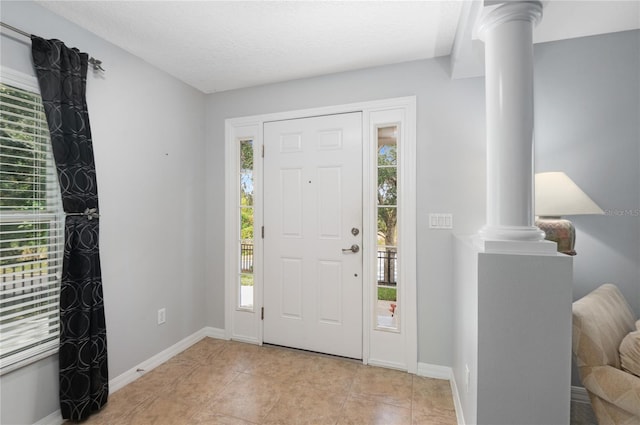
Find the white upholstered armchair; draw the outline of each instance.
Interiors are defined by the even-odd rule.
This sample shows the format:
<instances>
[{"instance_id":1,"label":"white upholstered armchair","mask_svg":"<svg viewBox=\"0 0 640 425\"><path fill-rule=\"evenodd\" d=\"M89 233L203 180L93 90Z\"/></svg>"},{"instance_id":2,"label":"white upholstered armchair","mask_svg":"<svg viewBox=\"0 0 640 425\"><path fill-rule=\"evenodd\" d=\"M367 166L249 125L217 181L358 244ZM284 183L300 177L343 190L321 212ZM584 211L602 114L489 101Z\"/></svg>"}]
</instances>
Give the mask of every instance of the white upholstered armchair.
<instances>
[{"instance_id":1,"label":"white upholstered armchair","mask_svg":"<svg viewBox=\"0 0 640 425\"><path fill-rule=\"evenodd\" d=\"M615 285L605 284L573 303L573 352L576 357L581 380L589 395L595 413L600 425L617 424L640 425L640 377L622 369L619 351L621 343L635 328L636 319L627 302Z\"/></svg>"}]
</instances>

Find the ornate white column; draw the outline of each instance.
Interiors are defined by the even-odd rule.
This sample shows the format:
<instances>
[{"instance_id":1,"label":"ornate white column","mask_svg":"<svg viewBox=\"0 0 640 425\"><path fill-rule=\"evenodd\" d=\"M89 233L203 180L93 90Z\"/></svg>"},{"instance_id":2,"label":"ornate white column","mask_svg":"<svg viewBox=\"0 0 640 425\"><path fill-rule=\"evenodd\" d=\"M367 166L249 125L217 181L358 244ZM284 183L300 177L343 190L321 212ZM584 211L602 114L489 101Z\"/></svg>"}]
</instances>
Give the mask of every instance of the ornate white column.
<instances>
[{"instance_id":1,"label":"ornate white column","mask_svg":"<svg viewBox=\"0 0 640 425\"><path fill-rule=\"evenodd\" d=\"M512 1L494 7L481 21L481 34L485 43L487 142L487 224L472 238L459 237L455 245L455 276L453 282L456 308L463 312L473 312L472 320L458 320L454 327L455 352L452 368L456 380L466 381L467 389L459 394L464 417L469 423L486 424L509 424L524 423L557 424L568 423L570 418L570 344L565 343L571 339L572 257L557 253L556 243L544 240L544 233L534 226L533 123L533 28L543 14L540 1ZM541 369L536 361L543 350L534 349L531 340L538 347L550 347L549 365ZM509 409L494 409L497 404L509 405ZM481 343L467 335L481 335Z\"/></svg>"},{"instance_id":2,"label":"ornate white column","mask_svg":"<svg viewBox=\"0 0 640 425\"><path fill-rule=\"evenodd\" d=\"M542 5L540 1L517 1L503 4L489 13L482 19L479 31L481 39L485 42L485 57L487 140L487 223L479 232L481 241L503 241L534 242L543 241L545 234L534 225L534 212L533 123L533 45L532 36L533 28L542 17Z\"/></svg>"}]
</instances>

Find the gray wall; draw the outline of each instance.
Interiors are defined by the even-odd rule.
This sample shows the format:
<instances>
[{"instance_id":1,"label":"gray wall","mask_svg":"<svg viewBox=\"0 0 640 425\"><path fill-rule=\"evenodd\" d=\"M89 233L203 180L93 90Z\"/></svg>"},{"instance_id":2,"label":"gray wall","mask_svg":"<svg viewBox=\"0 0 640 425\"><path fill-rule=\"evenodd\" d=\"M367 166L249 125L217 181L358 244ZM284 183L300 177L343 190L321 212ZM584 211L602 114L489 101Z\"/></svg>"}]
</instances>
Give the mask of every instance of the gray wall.
<instances>
[{"instance_id":1,"label":"gray wall","mask_svg":"<svg viewBox=\"0 0 640 425\"><path fill-rule=\"evenodd\" d=\"M451 81L441 60L426 60L239 90L218 93L209 96L207 103L208 140L207 163L207 213L209 226L207 230L208 290L207 298L211 303L208 312L208 324L215 327L224 327L224 239L224 212L221 205L224 192L224 118L411 95L417 95L417 221L419 362L450 366L452 353L452 231L429 230L427 220L429 212L453 212L456 232L473 233L484 224L485 204L484 177L484 87L482 78Z\"/></svg>"},{"instance_id":2,"label":"gray wall","mask_svg":"<svg viewBox=\"0 0 640 425\"><path fill-rule=\"evenodd\" d=\"M224 324L223 275L224 243L218 235L223 234L223 210L217 207L223 195L224 168L222 152L225 118L416 94L418 105L417 151L418 171L417 197L418 237L418 296L419 362L450 366L452 359L452 232L428 230L426 219L429 212L450 212L454 214L455 234L474 234L484 223L485 194L484 183L484 79L449 80L444 59L421 61L306 79L209 95L207 105L208 137L207 154L209 187L207 199L211 226L207 230L208 298L213 304L208 313L208 324L221 328ZM640 229L638 216L640 175L639 98L639 30L535 45L536 153L537 171L563 170L605 209L632 210L636 216L579 216L573 218L578 234L577 255L574 259L574 300L606 281L617 282L636 312L640 314Z\"/></svg>"},{"instance_id":3,"label":"gray wall","mask_svg":"<svg viewBox=\"0 0 640 425\"><path fill-rule=\"evenodd\" d=\"M576 227L576 249L578 253L574 258L574 299L578 299L605 282L616 283L639 317L640 315L640 175L640 31L629 31L599 36L587 37L561 42L535 45L535 103L536 171L564 171L603 209L612 211L604 216L570 216Z\"/></svg>"},{"instance_id":4,"label":"gray wall","mask_svg":"<svg viewBox=\"0 0 640 425\"><path fill-rule=\"evenodd\" d=\"M89 73L87 95L92 127L101 209L101 252L108 336L110 378L114 378L205 326L204 271L204 189L205 95L195 90L133 56L51 13L35 3L2 1L2 21L46 38L58 38L102 60L107 71L102 76ZM31 424L58 409L57 357L53 356L1 377L1 424ZM29 45L2 34L1 65L32 73ZM156 326L156 312L159 307L167 307L167 324Z\"/></svg>"},{"instance_id":5,"label":"gray wall","mask_svg":"<svg viewBox=\"0 0 640 425\"><path fill-rule=\"evenodd\" d=\"M576 249L578 253L574 258L574 275L573 296L574 300L582 297L603 283L615 283L640 318L640 51L640 31L629 31L599 36L587 37L555 43L543 43L535 46L535 109L536 171L564 171L603 209L610 212L602 216L580 216L570 217L576 228ZM574 365L572 385L581 385Z\"/></svg>"}]
</instances>

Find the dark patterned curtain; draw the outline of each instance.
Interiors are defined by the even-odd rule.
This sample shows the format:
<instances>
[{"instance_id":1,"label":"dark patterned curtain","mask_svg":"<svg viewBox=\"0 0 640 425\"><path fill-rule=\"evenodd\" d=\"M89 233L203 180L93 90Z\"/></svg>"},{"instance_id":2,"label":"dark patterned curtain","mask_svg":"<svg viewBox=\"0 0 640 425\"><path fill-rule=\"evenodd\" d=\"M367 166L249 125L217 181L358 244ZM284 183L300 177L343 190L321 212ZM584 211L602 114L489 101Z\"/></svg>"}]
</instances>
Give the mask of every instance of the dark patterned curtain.
<instances>
[{"instance_id":1,"label":"dark patterned curtain","mask_svg":"<svg viewBox=\"0 0 640 425\"><path fill-rule=\"evenodd\" d=\"M46 40L32 35L32 55L47 119L66 217L65 228L65 243L60 298L60 345L59 349L60 387L60 405L63 418L78 421L86 419L91 413L100 409L107 402L108 393L107 345L99 251L99 234L98 201L95 167L86 97L86 80L88 65L88 55L66 47L60 40Z\"/></svg>"}]
</instances>

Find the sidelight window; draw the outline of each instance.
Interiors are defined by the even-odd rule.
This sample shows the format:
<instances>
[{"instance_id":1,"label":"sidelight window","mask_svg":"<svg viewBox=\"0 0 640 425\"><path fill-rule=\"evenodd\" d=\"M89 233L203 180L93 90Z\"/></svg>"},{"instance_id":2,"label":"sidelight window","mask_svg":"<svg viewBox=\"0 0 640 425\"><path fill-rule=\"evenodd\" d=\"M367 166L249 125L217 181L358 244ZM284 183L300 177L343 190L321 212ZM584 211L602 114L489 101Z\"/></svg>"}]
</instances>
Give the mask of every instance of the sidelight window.
<instances>
[{"instance_id":1,"label":"sidelight window","mask_svg":"<svg viewBox=\"0 0 640 425\"><path fill-rule=\"evenodd\" d=\"M239 141L240 147L239 170L240 204L238 208L239 218L239 240L240 252L239 277L238 281L239 285L239 303L238 307L244 309L253 309L254 301L254 182L254 167L253 140L249 139L244 139Z\"/></svg>"},{"instance_id":2,"label":"sidelight window","mask_svg":"<svg viewBox=\"0 0 640 425\"><path fill-rule=\"evenodd\" d=\"M377 128L377 276L376 289L377 293L376 318L378 328L399 330L399 319L398 314L401 307L398 302L398 296L399 286L397 269L398 255L398 155L398 125L390 125Z\"/></svg>"}]
</instances>

